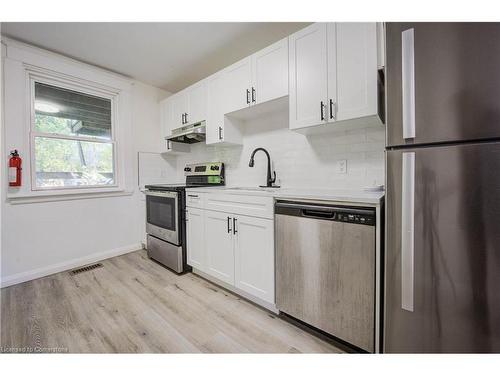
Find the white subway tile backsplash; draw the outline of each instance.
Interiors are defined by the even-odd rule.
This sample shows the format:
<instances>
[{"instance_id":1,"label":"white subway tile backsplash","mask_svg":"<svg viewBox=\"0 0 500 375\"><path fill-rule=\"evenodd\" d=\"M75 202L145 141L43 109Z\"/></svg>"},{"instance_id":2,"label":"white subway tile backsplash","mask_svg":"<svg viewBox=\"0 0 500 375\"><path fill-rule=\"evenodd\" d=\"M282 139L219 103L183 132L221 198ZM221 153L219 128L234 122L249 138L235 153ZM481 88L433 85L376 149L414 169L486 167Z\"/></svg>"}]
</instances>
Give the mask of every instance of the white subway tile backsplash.
<instances>
[{"instance_id":1,"label":"white subway tile backsplash","mask_svg":"<svg viewBox=\"0 0 500 375\"><path fill-rule=\"evenodd\" d=\"M305 188L309 187L320 188L358 189L368 185L384 184L384 148L385 132L383 128L360 129L310 136L306 136L288 129L288 118L286 114L279 113L269 116L249 121L244 125L244 144L240 146L208 146L204 144L191 144L191 153L177 157L177 173L172 182L184 181L183 168L186 163L209 161L221 161L225 163L226 171L226 185L231 186L255 186L265 184L267 163L264 153L256 153L254 169L247 166L251 152L257 147L265 147L269 152L281 187L294 188ZM335 168L337 160L347 160L347 174L336 173Z\"/></svg>"}]
</instances>

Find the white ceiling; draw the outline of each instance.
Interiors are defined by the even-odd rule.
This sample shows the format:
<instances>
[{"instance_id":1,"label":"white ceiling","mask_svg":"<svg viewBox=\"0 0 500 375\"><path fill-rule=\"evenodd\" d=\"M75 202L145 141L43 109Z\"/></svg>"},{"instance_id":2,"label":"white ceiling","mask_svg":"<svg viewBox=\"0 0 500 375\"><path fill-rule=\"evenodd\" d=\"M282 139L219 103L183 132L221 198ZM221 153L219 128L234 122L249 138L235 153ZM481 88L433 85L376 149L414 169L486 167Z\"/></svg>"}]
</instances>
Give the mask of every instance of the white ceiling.
<instances>
[{"instance_id":1,"label":"white ceiling","mask_svg":"<svg viewBox=\"0 0 500 375\"><path fill-rule=\"evenodd\" d=\"M308 23L150 23L19 23L1 23L2 34L73 58L117 72L171 92L176 92L250 54L308 25Z\"/></svg>"}]
</instances>

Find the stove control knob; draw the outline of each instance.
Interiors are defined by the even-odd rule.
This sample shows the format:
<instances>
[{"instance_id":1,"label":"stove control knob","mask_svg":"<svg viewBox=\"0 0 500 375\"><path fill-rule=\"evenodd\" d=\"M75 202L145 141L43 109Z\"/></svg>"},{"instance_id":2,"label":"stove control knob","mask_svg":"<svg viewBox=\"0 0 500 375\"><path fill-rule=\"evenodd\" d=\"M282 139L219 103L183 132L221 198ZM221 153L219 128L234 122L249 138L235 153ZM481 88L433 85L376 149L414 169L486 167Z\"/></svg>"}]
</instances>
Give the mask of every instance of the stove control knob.
<instances>
[{"instance_id":1,"label":"stove control knob","mask_svg":"<svg viewBox=\"0 0 500 375\"><path fill-rule=\"evenodd\" d=\"M185 167L184 170L186 172L191 172L191 168L189 167Z\"/></svg>"}]
</instances>

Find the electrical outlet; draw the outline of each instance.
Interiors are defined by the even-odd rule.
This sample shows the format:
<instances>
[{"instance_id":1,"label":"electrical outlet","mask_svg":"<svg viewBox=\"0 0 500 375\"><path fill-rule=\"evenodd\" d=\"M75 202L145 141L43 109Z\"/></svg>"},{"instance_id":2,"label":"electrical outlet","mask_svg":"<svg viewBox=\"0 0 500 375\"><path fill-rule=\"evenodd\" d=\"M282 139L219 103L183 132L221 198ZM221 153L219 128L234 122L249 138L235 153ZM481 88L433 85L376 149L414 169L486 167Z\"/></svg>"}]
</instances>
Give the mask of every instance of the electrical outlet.
<instances>
[{"instance_id":1,"label":"electrical outlet","mask_svg":"<svg viewBox=\"0 0 500 375\"><path fill-rule=\"evenodd\" d=\"M341 174L346 174L347 172L347 160L343 159L344 160L337 160L336 163L336 173Z\"/></svg>"}]
</instances>

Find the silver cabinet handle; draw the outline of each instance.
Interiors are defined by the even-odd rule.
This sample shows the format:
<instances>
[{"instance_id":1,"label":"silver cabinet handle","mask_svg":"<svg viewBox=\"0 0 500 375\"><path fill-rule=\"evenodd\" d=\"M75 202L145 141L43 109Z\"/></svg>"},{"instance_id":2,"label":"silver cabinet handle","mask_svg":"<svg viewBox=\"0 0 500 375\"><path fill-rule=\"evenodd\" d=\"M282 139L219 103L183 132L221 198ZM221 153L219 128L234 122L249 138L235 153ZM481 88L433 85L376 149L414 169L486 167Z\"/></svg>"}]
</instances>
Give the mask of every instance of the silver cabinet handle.
<instances>
[{"instance_id":1,"label":"silver cabinet handle","mask_svg":"<svg viewBox=\"0 0 500 375\"><path fill-rule=\"evenodd\" d=\"M246 100L247 104L250 104L250 90L248 89L246 89Z\"/></svg>"},{"instance_id":2,"label":"silver cabinet handle","mask_svg":"<svg viewBox=\"0 0 500 375\"><path fill-rule=\"evenodd\" d=\"M171 141L167 140L167 150L168 150L172 149L170 147L170 142Z\"/></svg>"},{"instance_id":3,"label":"silver cabinet handle","mask_svg":"<svg viewBox=\"0 0 500 375\"><path fill-rule=\"evenodd\" d=\"M252 87L252 93L251 98L252 96L252 102L255 103L256 101L256 91L254 87Z\"/></svg>"},{"instance_id":4,"label":"silver cabinet handle","mask_svg":"<svg viewBox=\"0 0 500 375\"><path fill-rule=\"evenodd\" d=\"M230 222L231 224L231 219L228 215L227 220L227 229L228 233L231 233L232 229L231 228Z\"/></svg>"},{"instance_id":5,"label":"silver cabinet handle","mask_svg":"<svg viewBox=\"0 0 500 375\"><path fill-rule=\"evenodd\" d=\"M222 127L219 126L218 130L219 140L220 140L224 139L222 137Z\"/></svg>"},{"instance_id":6,"label":"silver cabinet handle","mask_svg":"<svg viewBox=\"0 0 500 375\"><path fill-rule=\"evenodd\" d=\"M320 107L321 121L324 121L325 119L324 112L324 108L325 106L322 100L320 103Z\"/></svg>"},{"instance_id":7,"label":"silver cabinet handle","mask_svg":"<svg viewBox=\"0 0 500 375\"><path fill-rule=\"evenodd\" d=\"M408 139L415 138L415 76L414 53L414 29L412 28L402 32L402 108L403 138Z\"/></svg>"},{"instance_id":8,"label":"silver cabinet handle","mask_svg":"<svg viewBox=\"0 0 500 375\"><path fill-rule=\"evenodd\" d=\"M235 218L233 218L233 234L239 233L238 232L236 229L236 225L237 219Z\"/></svg>"},{"instance_id":9,"label":"silver cabinet handle","mask_svg":"<svg viewBox=\"0 0 500 375\"><path fill-rule=\"evenodd\" d=\"M404 152L402 155L402 182L401 241L401 305L402 309L412 312L414 311L414 211L415 189L415 152Z\"/></svg>"}]
</instances>

